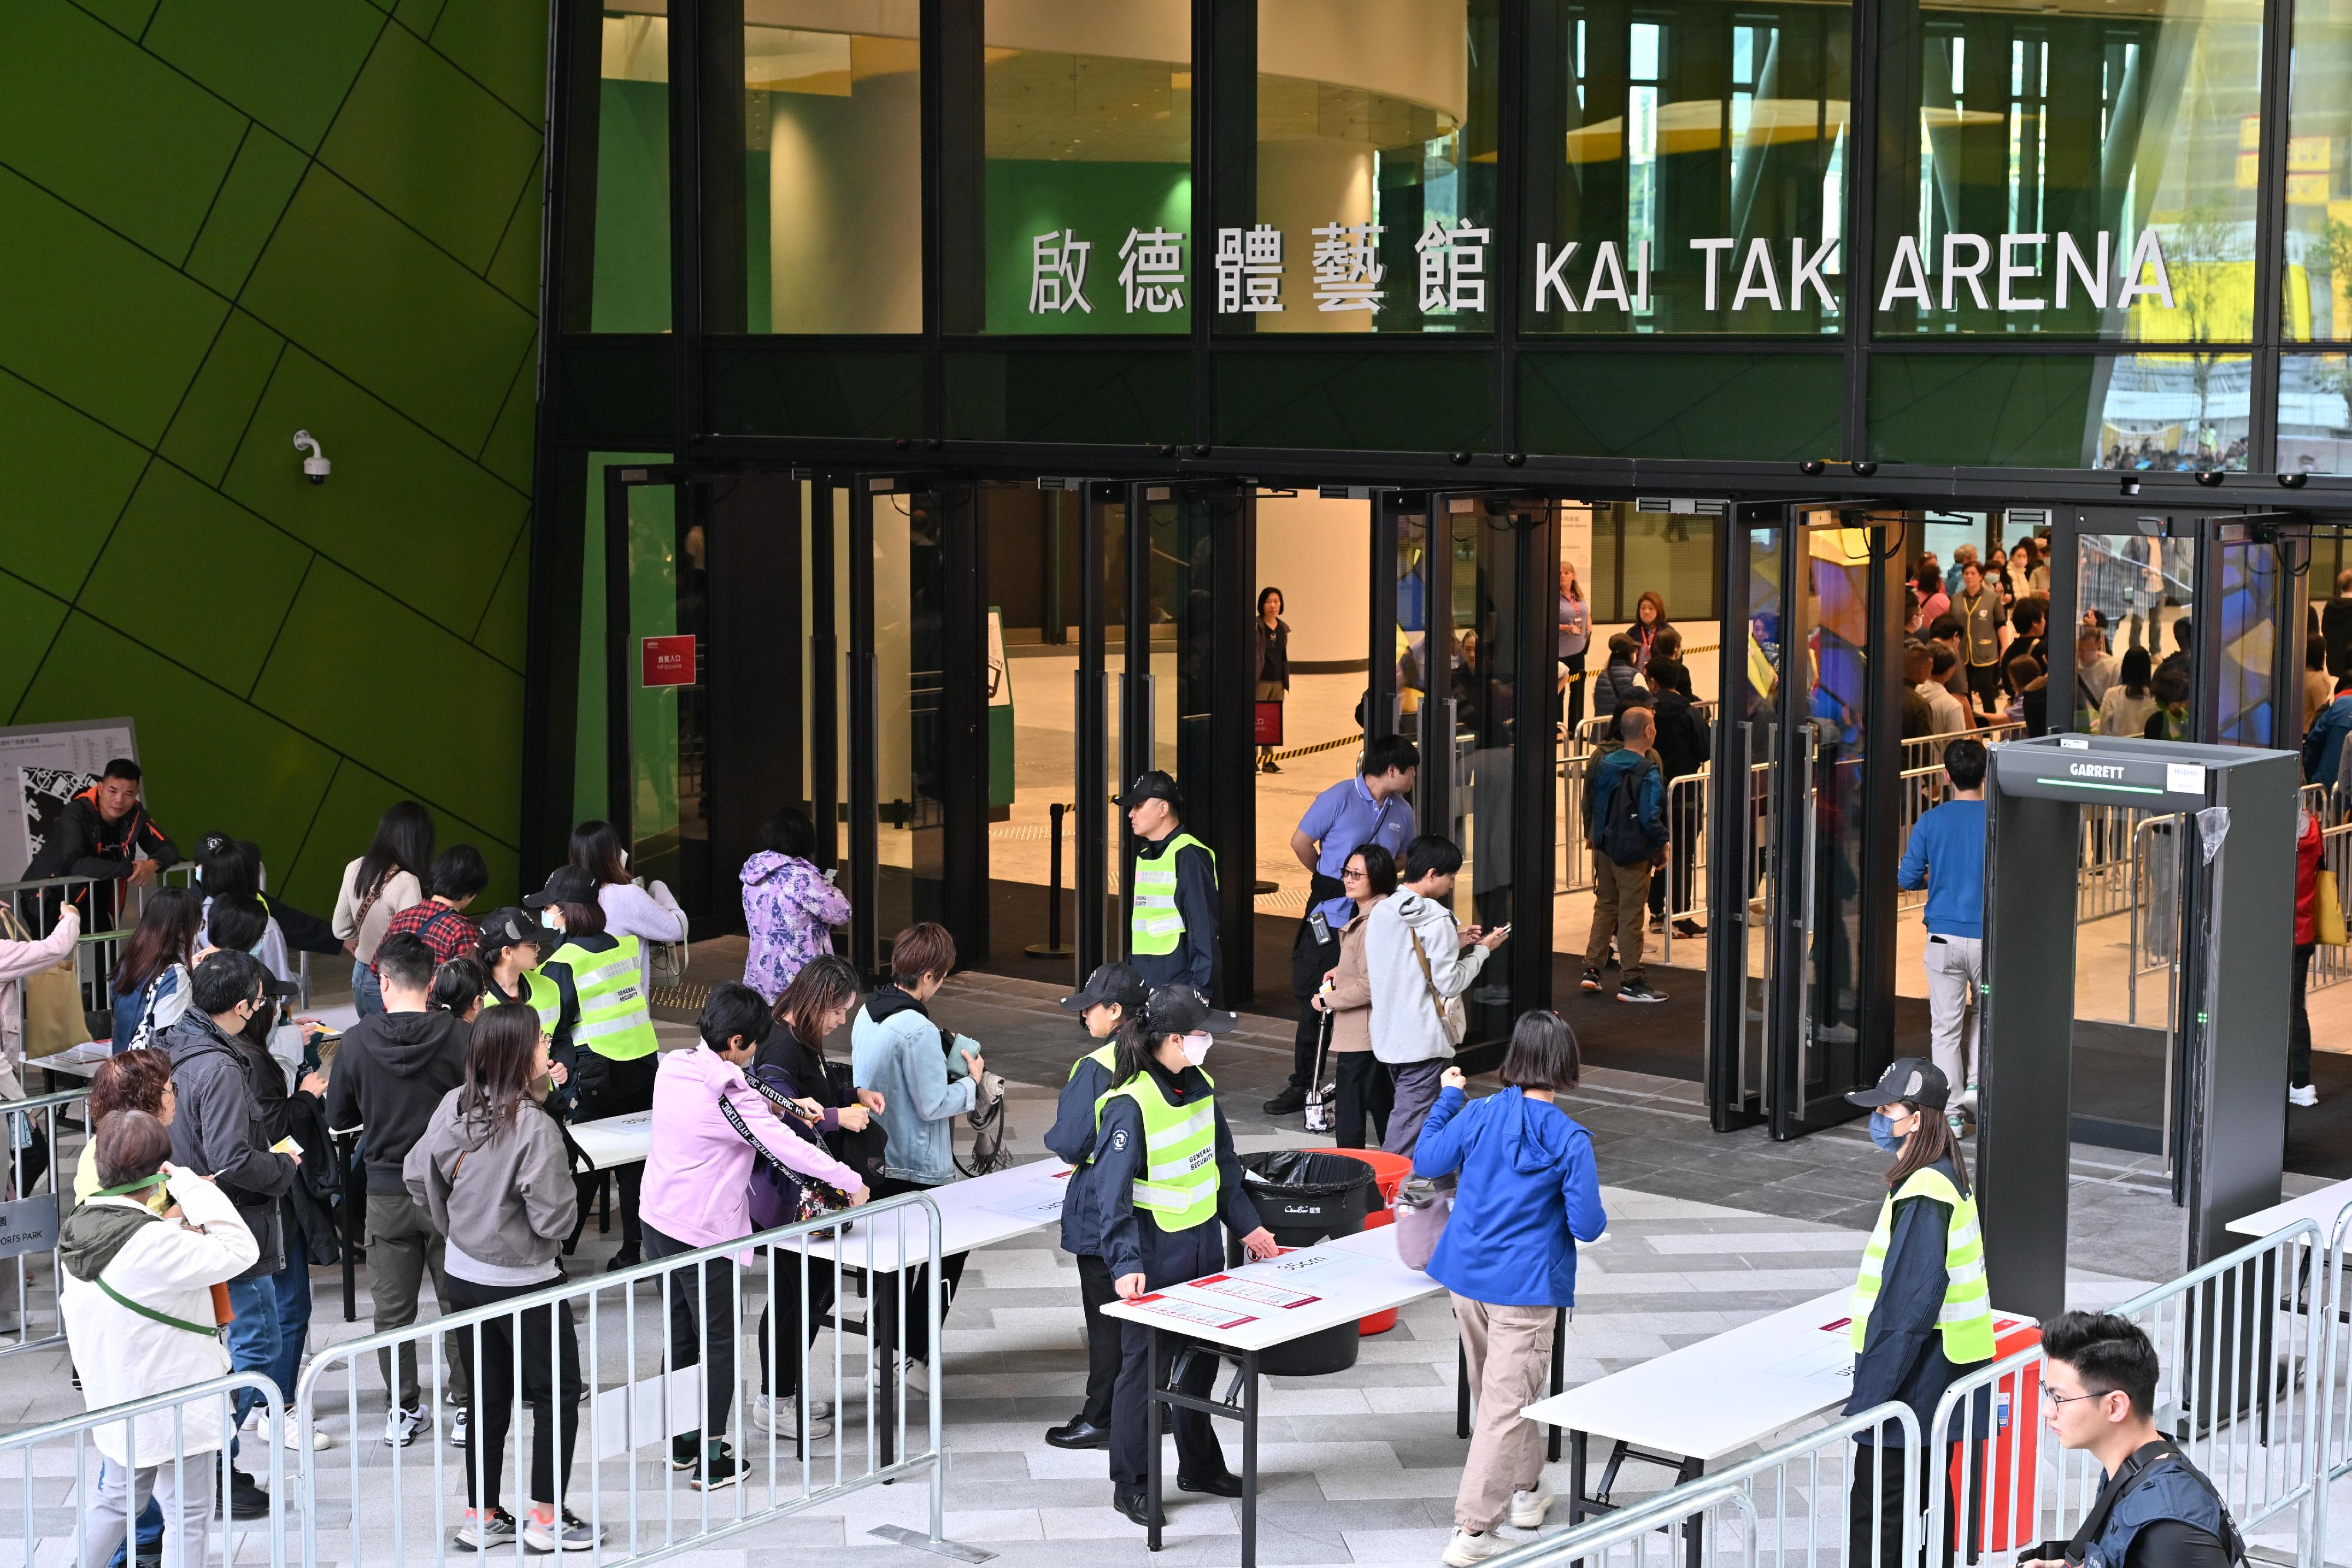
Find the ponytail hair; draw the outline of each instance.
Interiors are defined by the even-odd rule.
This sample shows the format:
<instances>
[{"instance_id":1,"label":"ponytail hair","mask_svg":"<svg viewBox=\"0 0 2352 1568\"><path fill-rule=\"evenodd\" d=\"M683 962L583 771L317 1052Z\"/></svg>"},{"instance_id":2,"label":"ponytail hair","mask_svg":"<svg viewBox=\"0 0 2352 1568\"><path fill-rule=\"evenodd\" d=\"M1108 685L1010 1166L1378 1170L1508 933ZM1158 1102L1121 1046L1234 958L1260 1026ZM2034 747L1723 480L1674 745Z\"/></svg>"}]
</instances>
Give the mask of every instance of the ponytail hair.
<instances>
[{"instance_id":1,"label":"ponytail hair","mask_svg":"<svg viewBox=\"0 0 2352 1568\"><path fill-rule=\"evenodd\" d=\"M1121 1020L1116 1034L1111 1084L1116 1088L1145 1074L1164 1035L1146 1030L1140 1011Z\"/></svg>"},{"instance_id":2,"label":"ponytail hair","mask_svg":"<svg viewBox=\"0 0 2352 1568\"><path fill-rule=\"evenodd\" d=\"M1896 1189L1915 1173L1941 1160L1948 1160L1955 1175L1957 1187L1964 1197L1972 1189L1961 1144L1953 1134L1945 1113L1935 1108L1912 1104L1908 1107L1918 1114L1918 1122L1904 1142L1886 1180L1890 1190Z\"/></svg>"}]
</instances>

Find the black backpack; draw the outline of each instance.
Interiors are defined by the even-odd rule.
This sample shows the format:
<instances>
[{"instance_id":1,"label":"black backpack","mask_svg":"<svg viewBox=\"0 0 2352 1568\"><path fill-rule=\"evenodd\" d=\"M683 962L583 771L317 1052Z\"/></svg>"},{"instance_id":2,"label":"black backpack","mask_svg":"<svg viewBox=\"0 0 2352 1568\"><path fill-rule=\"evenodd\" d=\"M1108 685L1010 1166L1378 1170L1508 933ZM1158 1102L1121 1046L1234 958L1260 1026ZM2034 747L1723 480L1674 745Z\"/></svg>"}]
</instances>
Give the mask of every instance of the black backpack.
<instances>
[{"instance_id":1,"label":"black backpack","mask_svg":"<svg viewBox=\"0 0 2352 1568\"><path fill-rule=\"evenodd\" d=\"M1656 847L1639 820L1639 794L1643 782L1655 766L1654 760L1645 755L1638 764L1624 772L1610 800L1599 839L1599 851L1618 865L1631 865L1650 860Z\"/></svg>"}]
</instances>

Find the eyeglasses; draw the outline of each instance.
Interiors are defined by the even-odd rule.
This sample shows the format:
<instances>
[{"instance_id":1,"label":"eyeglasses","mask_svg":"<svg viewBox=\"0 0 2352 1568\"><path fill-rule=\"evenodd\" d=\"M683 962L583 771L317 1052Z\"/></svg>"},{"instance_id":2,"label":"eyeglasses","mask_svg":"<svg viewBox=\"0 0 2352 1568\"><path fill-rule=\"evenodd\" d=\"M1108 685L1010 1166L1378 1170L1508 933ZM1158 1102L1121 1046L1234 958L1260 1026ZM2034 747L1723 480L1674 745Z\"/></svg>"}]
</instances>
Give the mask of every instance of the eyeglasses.
<instances>
[{"instance_id":1,"label":"eyeglasses","mask_svg":"<svg viewBox=\"0 0 2352 1568\"><path fill-rule=\"evenodd\" d=\"M1342 881L1356 880L1363 880L1368 874L1364 870L1352 866L1347 866L1342 869L1340 875Z\"/></svg>"},{"instance_id":2,"label":"eyeglasses","mask_svg":"<svg viewBox=\"0 0 2352 1568\"><path fill-rule=\"evenodd\" d=\"M2097 1393L2089 1393L2074 1396L2060 1396L2052 1385L2045 1384L2041 1386L2041 1397L2043 1404L2053 1408L2059 1407L2067 1403L2103 1397Z\"/></svg>"}]
</instances>

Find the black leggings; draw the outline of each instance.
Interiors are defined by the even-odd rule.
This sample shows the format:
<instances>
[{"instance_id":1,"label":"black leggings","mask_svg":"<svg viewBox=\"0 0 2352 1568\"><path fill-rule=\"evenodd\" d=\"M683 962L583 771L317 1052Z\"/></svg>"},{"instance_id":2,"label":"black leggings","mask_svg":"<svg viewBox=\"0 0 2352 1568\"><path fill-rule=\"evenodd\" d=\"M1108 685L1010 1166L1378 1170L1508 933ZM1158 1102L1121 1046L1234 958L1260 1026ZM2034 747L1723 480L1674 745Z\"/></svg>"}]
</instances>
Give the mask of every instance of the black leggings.
<instances>
[{"instance_id":1,"label":"black leggings","mask_svg":"<svg viewBox=\"0 0 2352 1568\"><path fill-rule=\"evenodd\" d=\"M704 1364L706 1407L698 1436L707 1438L724 1437L737 1385L736 1330L738 1309L735 1264L724 1256L707 1259L698 1270L689 1264L667 1274L670 1352L667 1372ZM648 1260L685 1254L699 1249L649 1227L644 1231L644 1248ZM673 1453L698 1451L689 1433L673 1437Z\"/></svg>"},{"instance_id":2,"label":"black leggings","mask_svg":"<svg viewBox=\"0 0 2352 1568\"><path fill-rule=\"evenodd\" d=\"M793 1397L802 1392L801 1373L804 1353L814 1340L819 1324L832 1310L836 1298L836 1270L831 1257L805 1256L803 1269L792 1266L798 1254L782 1246L770 1249L770 1306L764 1310L758 1329L763 1390L772 1396ZM806 1276L807 1312L802 1312L802 1274ZM772 1333L771 1313L776 1321ZM845 1354L845 1372L849 1361Z\"/></svg>"},{"instance_id":3,"label":"black leggings","mask_svg":"<svg viewBox=\"0 0 2352 1568\"><path fill-rule=\"evenodd\" d=\"M474 1374L472 1440L464 1460L469 1507L488 1511L501 1506L502 1474L513 1412L515 1372L519 1348L522 1396L533 1416L529 1492L532 1500L556 1504L560 1488L568 1485L577 1436L583 1380L573 1321L568 1302L560 1308L560 1331L551 1324L550 1310L542 1305L516 1316L493 1317L465 1334ZM480 1285L452 1275L447 1281L450 1309L457 1312L536 1293L552 1281L510 1286ZM551 1354L561 1368L551 1379Z\"/></svg>"},{"instance_id":4,"label":"black leggings","mask_svg":"<svg viewBox=\"0 0 2352 1568\"><path fill-rule=\"evenodd\" d=\"M1373 1124L1373 1146L1384 1146L1394 1094L1393 1079L1370 1050L1332 1053L1338 1068L1334 1133L1338 1148L1364 1148L1364 1120L1368 1113Z\"/></svg>"}]
</instances>

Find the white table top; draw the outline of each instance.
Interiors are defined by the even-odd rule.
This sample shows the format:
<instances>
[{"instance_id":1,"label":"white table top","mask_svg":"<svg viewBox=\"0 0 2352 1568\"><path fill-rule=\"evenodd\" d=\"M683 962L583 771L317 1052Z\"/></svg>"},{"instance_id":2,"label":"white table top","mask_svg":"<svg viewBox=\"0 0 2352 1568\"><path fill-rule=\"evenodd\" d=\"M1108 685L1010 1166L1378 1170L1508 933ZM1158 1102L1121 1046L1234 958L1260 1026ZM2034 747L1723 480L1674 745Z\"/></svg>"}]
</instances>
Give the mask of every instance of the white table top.
<instances>
[{"instance_id":1,"label":"white table top","mask_svg":"<svg viewBox=\"0 0 2352 1568\"><path fill-rule=\"evenodd\" d=\"M1057 1158L1049 1158L931 1188L927 1195L940 1212L942 1256L982 1248L1057 1222L1070 1167ZM842 1265L890 1272L923 1264L928 1255L928 1226L918 1206L911 1205L867 1222L856 1218L861 1210L848 1210L849 1222L839 1238L805 1242L820 1258L837 1259Z\"/></svg>"},{"instance_id":2,"label":"white table top","mask_svg":"<svg viewBox=\"0 0 2352 1568\"><path fill-rule=\"evenodd\" d=\"M1753 1444L1795 1423L1841 1406L1850 1396L1853 1355L1850 1343L1849 1290L1839 1290L1524 1407L1527 1418L1626 1442L1654 1451L1710 1461ZM1996 1313L1996 1333L2004 1333L2024 1321L2013 1314Z\"/></svg>"},{"instance_id":3,"label":"white table top","mask_svg":"<svg viewBox=\"0 0 2352 1568\"><path fill-rule=\"evenodd\" d=\"M1192 1338L1243 1350L1260 1351L1441 1291L1444 1288L1423 1271L1406 1268L1397 1258L1394 1227L1383 1227L1286 1252L1267 1262L1249 1264L1103 1307L1106 1315L1181 1333Z\"/></svg>"},{"instance_id":4,"label":"white table top","mask_svg":"<svg viewBox=\"0 0 2352 1568\"><path fill-rule=\"evenodd\" d=\"M573 1142L589 1159L591 1169L604 1170L625 1165L644 1162L650 1153L651 1109L640 1112L567 1124Z\"/></svg>"},{"instance_id":5,"label":"white table top","mask_svg":"<svg viewBox=\"0 0 2352 1568\"><path fill-rule=\"evenodd\" d=\"M2317 1223L2324 1241L2332 1239L2337 1216L2352 1200L2352 1178L2328 1185L2308 1194L2284 1202L2229 1222L2225 1228L2231 1232L2257 1238L2267 1236L2306 1218Z\"/></svg>"}]
</instances>

